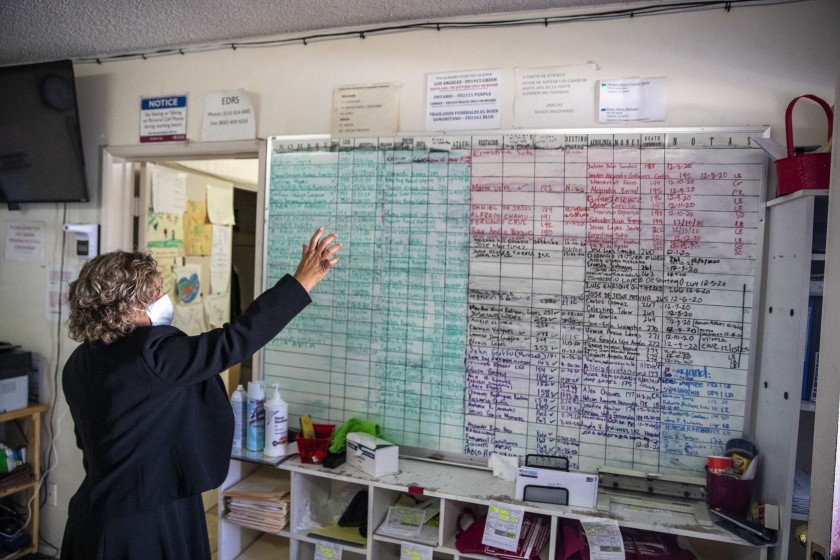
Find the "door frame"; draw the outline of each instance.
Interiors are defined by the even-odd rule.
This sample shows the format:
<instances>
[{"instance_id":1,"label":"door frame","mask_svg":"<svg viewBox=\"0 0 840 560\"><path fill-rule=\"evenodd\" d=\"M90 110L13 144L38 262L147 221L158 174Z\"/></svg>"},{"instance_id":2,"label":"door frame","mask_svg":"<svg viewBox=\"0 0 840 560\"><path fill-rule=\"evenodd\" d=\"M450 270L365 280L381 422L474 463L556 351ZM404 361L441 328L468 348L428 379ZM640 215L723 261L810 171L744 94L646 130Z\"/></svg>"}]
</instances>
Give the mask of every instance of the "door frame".
<instances>
[{"instance_id":1,"label":"door frame","mask_svg":"<svg viewBox=\"0 0 840 560\"><path fill-rule=\"evenodd\" d=\"M133 164L143 162L225 159L257 159L260 172L257 193L257 208L264 207L266 146L266 140L259 139L241 141L143 144L122 146L106 146L102 148L101 167L101 178L102 190L100 246L101 252L131 249L133 244L133 217L140 215L134 195L134 181ZM258 224L255 242L256 246L262 246L263 224L264 217L258 213ZM262 270L262 254L257 250L255 257L255 270Z\"/></svg>"}]
</instances>

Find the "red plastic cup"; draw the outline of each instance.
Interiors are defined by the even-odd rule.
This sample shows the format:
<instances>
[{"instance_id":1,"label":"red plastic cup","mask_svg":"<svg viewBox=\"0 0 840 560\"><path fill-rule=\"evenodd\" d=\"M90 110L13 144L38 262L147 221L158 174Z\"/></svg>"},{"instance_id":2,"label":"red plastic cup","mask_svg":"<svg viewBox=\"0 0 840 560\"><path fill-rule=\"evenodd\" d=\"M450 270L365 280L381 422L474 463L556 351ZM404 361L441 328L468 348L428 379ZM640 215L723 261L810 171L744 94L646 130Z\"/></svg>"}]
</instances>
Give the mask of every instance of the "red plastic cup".
<instances>
[{"instance_id":1,"label":"red plastic cup","mask_svg":"<svg viewBox=\"0 0 840 560\"><path fill-rule=\"evenodd\" d=\"M724 473L732 464L732 459L727 456L709 456L707 459L707 469L709 473L720 475Z\"/></svg>"}]
</instances>

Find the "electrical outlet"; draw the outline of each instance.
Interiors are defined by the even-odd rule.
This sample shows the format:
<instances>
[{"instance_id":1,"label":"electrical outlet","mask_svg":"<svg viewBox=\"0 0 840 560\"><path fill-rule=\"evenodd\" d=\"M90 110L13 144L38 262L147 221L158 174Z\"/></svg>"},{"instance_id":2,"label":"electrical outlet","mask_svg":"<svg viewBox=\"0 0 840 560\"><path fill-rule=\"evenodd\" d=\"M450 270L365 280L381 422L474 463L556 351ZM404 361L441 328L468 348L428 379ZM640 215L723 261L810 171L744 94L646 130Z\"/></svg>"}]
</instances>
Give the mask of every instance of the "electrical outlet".
<instances>
[{"instance_id":1,"label":"electrical outlet","mask_svg":"<svg viewBox=\"0 0 840 560\"><path fill-rule=\"evenodd\" d=\"M47 504L54 507L57 507L57 485L51 483L46 485L46 492L47 490L46 500Z\"/></svg>"}]
</instances>

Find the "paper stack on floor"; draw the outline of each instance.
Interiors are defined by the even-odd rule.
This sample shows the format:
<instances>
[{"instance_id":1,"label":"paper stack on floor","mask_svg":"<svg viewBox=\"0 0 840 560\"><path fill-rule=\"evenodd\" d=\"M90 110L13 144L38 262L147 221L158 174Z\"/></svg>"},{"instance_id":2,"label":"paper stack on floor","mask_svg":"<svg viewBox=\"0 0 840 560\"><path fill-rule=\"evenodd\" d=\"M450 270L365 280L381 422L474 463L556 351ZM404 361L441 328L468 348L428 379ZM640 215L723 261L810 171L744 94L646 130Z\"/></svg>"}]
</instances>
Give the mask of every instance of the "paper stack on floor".
<instances>
[{"instance_id":1,"label":"paper stack on floor","mask_svg":"<svg viewBox=\"0 0 840 560\"><path fill-rule=\"evenodd\" d=\"M265 470L260 469L223 492L226 513L224 519L232 523L270 533L278 533L284 529L288 523L289 517L289 480L277 478L277 471L273 469Z\"/></svg>"}]
</instances>

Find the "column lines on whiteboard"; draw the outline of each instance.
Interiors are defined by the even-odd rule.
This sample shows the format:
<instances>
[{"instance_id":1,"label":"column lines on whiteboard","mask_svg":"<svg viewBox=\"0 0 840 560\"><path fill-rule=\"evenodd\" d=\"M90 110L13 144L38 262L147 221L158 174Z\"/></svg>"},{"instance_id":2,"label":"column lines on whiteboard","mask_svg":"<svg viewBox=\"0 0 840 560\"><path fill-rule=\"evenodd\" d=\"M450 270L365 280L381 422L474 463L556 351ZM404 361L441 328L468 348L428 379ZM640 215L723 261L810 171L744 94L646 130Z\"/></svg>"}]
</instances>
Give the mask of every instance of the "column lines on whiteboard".
<instances>
[{"instance_id":1,"label":"column lines on whiteboard","mask_svg":"<svg viewBox=\"0 0 840 560\"><path fill-rule=\"evenodd\" d=\"M746 284L742 284L742 289L741 321L738 358L737 366L740 370L741 366L741 360L743 353L744 327L744 319L746 312Z\"/></svg>"},{"instance_id":2,"label":"column lines on whiteboard","mask_svg":"<svg viewBox=\"0 0 840 560\"><path fill-rule=\"evenodd\" d=\"M529 354L531 357L529 361L528 390L529 401L533 402L533 407L536 417L536 411L538 407L538 402L534 396L539 389L539 384L535 382L535 371L539 371L535 361L539 364L541 360L544 361L548 355L548 346L546 342L545 357L535 359L535 350L534 345L535 339L534 326L535 314L534 301L536 298L532 296L530 300L528 308L531 327L531 335L529 338ZM534 153L533 162L531 168L534 184L531 197L532 215L535 221L532 221L530 238L531 248L531 279L536 278L535 269L537 253L537 241L536 237L537 229L536 221L535 217L537 213L536 196L536 181L537 175L536 156ZM527 439L530 435L531 430L526 426L525 433ZM531 293L534 294L533 281L532 280Z\"/></svg>"},{"instance_id":3,"label":"column lines on whiteboard","mask_svg":"<svg viewBox=\"0 0 840 560\"><path fill-rule=\"evenodd\" d=\"M563 323L565 315L566 299L563 294L562 286L566 279L566 260L565 256L566 238L566 218L565 214L566 204L566 194L568 190L568 183L566 179L567 159L567 151L563 149L563 197L561 209L563 213L563 226L560 246L561 250L560 269L561 286L560 301L560 341L558 357L560 364L564 365L562 358L566 353L563 347ZM580 458L580 430L583 405L583 394L581 388L583 381L583 354L580 358L580 368L578 368L578 378L575 384L575 395L577 399L576 406L569 406L568 410L575 410L577 418L575 422L578 429L577 438L574 447L575 457L569 457L569 465L577 469ZM559 431L555 425L555 450L559 441ZM574 335L574 331L569 325L568 329L570 337ZM573 447L573 444L564 442L563 448ZM560 391L557 396L562 396L564 392ZM581 336L581 344L584 338Z\"/></svg>"},{"instance_id":4,"label":"column lines on whiteboard","mask_svg":"<svg viewBox=\"0 0 840 560\"><path fill-rule=\"evenodd\" d=\"M659 398L659 404L657 412L658 418L656 431L657 435L656 444L657 466L661 468L664 463L664 458L662 440L663 416L664 408L662 404L664 369L664 354L665 308L664 300L665 288L665 218L667 207L665 192L665 176L663 172L661 182L661 194L662 240L661 249L663 257L661 261L661 283L657 288L657 292L661 293L660 300L661 308L659 332L657 336L658 344L656 352L658 362L657 381L656 385ZM664 171L666 165L666 151L661 150L661 164ZM656 237L654 236L654 246L656 246ZM651 219L654 224L657 220Z\"/></svg>"},{"instance_id":5,"label":"column lines on whiteboard","mask_svg":"<svg viewBox=\"0 0 840 560\"><path fill-rule=\"evenodd\" d=\"M642 234L641 219L639 219L640 225L636 239L639 253L636 258L637 274L637 280L636 293L637 297L635 313L636 313L636 332L641 334L641 311L640 307L641 285L641 280L640 276L641 272L642 253ZM639 151L636 163L640 171L638 178L638 194L639 212L641 216L642 200L642 184L641 171L643 163L641 150ZM639 427L639 400L636 396L633 412L634 421L633 432L635 438L641 437L641 431ZM639 372L640 358L641 352L637 352L634 358L634 363L635 371ZM634 376L633 383L634 395L638 395L639 388L638 374ZM638 446L634 444L633 451L633 462L636 463L638 459L637 456ZM641 344L641 336L637 339ZM616 178L613 183L618 183Z\"/></svg>"},{"instance_id":6,"label":"column lines on whiteboard","mask_svg":"<svg viewBox=\"0 0 840 560\"><path fill-rule=\"evenodd\" d=\"M332 307L332 321L330 321L330 336L331 348L329 380L327 391L327 395L330 411L330 420L334 420L332 411L334 407L333 403L336 396L332 393L340 388L343 394L345 388L345 383L336 388L337 383L333 383L333 377L336 373L336 366L340 364L336 357L337 345L335 328L336 324L336 314L340 308L344 306L344 359L341 368L341 372L347 372L347 318L349 291L349 285L343 302L339 302L334 299ZM340 149L336 157L335 176L335 228L339 227L342 215L341 207L342 201L342 170L347 171L342 161L342 153ZM333 299L339 297L340 289L338 285L340 276L333 275L329 282L333 288ZM348 195L350 209L345 211L352 217L353 213L353 197ZM354 178L352 174L353 167L351 163L349 181L351 190ZM344 409L345 401L341 398L341 409ZM352 159L353 153L352 151L346 154ZM342 375L342 379L347 379L346 375Z\"/></svg>"}]
</instances>

